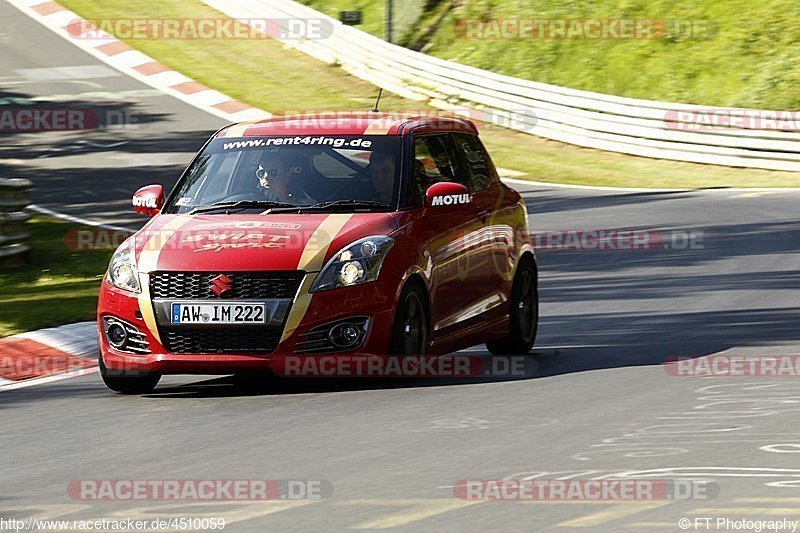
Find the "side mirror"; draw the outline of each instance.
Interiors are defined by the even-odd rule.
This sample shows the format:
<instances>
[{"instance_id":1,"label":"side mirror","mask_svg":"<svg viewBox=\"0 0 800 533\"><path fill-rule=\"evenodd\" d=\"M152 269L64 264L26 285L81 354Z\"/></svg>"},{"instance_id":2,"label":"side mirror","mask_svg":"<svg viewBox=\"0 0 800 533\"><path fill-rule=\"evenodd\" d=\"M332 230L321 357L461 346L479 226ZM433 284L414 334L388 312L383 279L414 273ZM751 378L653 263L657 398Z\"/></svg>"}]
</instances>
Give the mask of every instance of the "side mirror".
<instances>
[{"instance_id":1,"label":"side mirror","mask_svg":"<svg viewBox=\"0 0 800 533\"><path fill-rule=\"evenodd\" d=\"M134 193L132 200L132 205L137 213L145 216L152 217L159 213L165 202L163 189L161 185L150 185L141 188Z\"/></svg>"},{"instance_id":2,"label":"side mirror","mask_svg":"<svg viewBox=\"0 0 800 533\"><path fill-rule=\"evenodd\" d=\"M431 185L426 192L426 207L439 207L452 206L471 203L471 194L469 189L464 185L452 182L441 182Z\"/></svg>"}]
</instances>

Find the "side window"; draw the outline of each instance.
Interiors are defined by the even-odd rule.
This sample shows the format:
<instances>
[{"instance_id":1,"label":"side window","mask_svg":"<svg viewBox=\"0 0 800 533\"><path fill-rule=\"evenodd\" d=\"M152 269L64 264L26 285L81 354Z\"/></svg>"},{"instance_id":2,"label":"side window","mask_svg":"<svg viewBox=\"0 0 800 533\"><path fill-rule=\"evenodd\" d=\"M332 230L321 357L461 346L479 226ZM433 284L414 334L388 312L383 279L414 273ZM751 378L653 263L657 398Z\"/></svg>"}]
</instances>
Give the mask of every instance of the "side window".
<instances>
[{"instance_id":1,"label":"side window","mask_svg":"<svg viewBox=\"0 0 800 533\"><path fill-rule=\"evenodd\" d=\"M486 152L482 144L475 135L458 133L453 135L456 147L466 168L469 189L474 192L487 188L491 184L493 171Z\"/></svg>"},{"instance_id":2,"label":"side window","mask_svg":"<svg viewBox=\"0 0 800 533\"><path fill-rule=\"evenodd\" d=\"M453 181L455 178L455 167L451 150L448 150L448 144L446 135L432 135L420 137L415 139L415 143L414 158L420 173L426 177L429 186L436 182L445 181Z\"/></svg>"},{"instance_id":3,"label":"side window","mask_svg":"<svg viewBox=\"0 0 800 533\"><path fill-rule=\"evenodd\" d=\"M418 207L422 205L425 192L430 186L438 182L447 181L455 181L462 182L461 177L457 171L458 167L449 138L443 134L438 135L426 135L414 138L414 150L412 163L409 175L409 187L407 195L409 206Z\"/></svg>"}]
</instances>

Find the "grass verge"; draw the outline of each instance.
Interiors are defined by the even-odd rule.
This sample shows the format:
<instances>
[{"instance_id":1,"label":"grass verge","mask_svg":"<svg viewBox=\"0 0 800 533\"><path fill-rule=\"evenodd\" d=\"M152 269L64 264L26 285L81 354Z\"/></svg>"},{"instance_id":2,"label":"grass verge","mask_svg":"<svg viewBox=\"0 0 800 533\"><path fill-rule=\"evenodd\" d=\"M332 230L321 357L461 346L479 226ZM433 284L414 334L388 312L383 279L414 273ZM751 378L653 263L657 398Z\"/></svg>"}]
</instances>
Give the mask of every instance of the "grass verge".
<instances>
[{"instance_id":1,"label":"grass verge","mask_svg":"<svg viewBox=\"0 0 800 533\"><path fill-rule=\"evenodd\" d=\"M85 227L38 217L28 222L32 235L30 242L32 247L26 266L3 270L0 274L0 292L3 302L0 306L0 337L23 332L75 322L91 320L95 318L98 293L102 277L110 259L111 251L75 251L70 249L64 239L71 232Z\"/></svg>"},{"instance_id":2,"label":"grass verge","mask_svg":"<svg viewBox=\"0 0 800 533\"><path fill-rule=\"evenodd\" d=\"M375 87L348 74L338 67L325 64L273 40L127 40L129 44L175 70L240 100L274 113L351 110L368 110L376 93ZM800 186L800 177L795 173L735 168L649 159L578 147L500 128L483 130L482 136L498 166L522 172L524 178L546 182L623 187L664 187L671 188ZM220 13L197 0L154 0L144 3L131 0L62 0L62 4L86 18L117 18L150 16L188 18L219 17ZM386 94L381 109L401 111L427 109L424 104Z\"/></svg>"},{"instance_id":3,"label":"grass verge","mask_svg":"<svg viewBox=\"0 0 800 533\"><path fill-rule=\"evenodd\" d=\"M721 2L717 0L595 0L579 2L572 0L471 0L459 4L429 38L426 52L447 59L521 78L584 90L637 98L710 105L772 109L797 109L800 105L800 96L796 90L800 63L800 31L796 23L800 10L797 0L728 0ZM607 38L586 38L580 25L574 26L569 38L550 37L546 31L569 19L652 21L652 36L643 31L638 38L625 38L623 30L616 39L612 26ZM382 9L386 0L357 0L356 4L364 11L364 24L359 28L383 37ZM354 0L299 0L334 17L347 5L354 5ZM539 22L537 27L518 37L512 24L515 19ZM425 3L428 13L450 0L432 0ZM403 10L402 2L394 0L398 10ZM505 20L504 26L491 22Z\"/></svg>"}]
</instances>

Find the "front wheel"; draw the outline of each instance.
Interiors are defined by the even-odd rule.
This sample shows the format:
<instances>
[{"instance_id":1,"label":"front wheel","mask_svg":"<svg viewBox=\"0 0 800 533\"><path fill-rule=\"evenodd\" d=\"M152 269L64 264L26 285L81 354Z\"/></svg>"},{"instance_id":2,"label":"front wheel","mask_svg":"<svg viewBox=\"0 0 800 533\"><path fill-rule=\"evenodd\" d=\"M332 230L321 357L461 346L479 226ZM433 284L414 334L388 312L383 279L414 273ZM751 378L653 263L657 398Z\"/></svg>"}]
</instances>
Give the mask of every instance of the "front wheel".
<instances>
[{"instance_id":1,"label":"front wheel","mask_svg":"<svg viewBox=\"0 0 800 533\"><path fill-rule=\"evenodd\" d=\"M152 392L160 380L161 374L149 373L125 374L124 371L111 371L105 365L103 359L102 354L98 354L100 375L103 381L108 388L116 392L123 394L146 394Z\"/></svg>"},{"instance_id":2,"label":"front wheel","mask_svg":"<svg viewBox=\"0 0 800 533\"><path fill-rule=\"evenodd\" d=\"M488 350L494 355L518 355L527 354L533 347L538 326L538 294L536 270L532 260L526 258L522 260L518 267L512 287L509 305L509 334L506 338L486 344Z\"/></svg>"},{"instance_id":3,"label":"front wheel","mask_svg":"<svg viewBox=\"0 0 800 533\"><path fill-rule=\"evenodd\" d=\"M393 325L390 351L390 355L424 355L427 349L428 333L428 324L426 300L422 291L416 284L405 286L401 294Z\"/></svg>"}]
</instances>

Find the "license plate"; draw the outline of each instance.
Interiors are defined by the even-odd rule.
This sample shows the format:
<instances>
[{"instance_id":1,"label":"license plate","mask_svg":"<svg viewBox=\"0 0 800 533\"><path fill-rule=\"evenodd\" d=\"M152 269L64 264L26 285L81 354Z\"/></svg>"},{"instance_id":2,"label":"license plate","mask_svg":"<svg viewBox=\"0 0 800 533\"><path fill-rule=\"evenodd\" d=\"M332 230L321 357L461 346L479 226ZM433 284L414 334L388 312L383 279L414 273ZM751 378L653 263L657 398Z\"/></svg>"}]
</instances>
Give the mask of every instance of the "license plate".
<instances>
[{"instance_id":1,"label":"license plate","mask_svg":"<svg viewBox=\"0 0 800 533\"><path fill-rule=\"evenodd\" d=\"M171 324L266 324L266 305L262 303L254 303L238 302L236 303L173 303L171 310Z\"/></svg>"}]
</instances>

